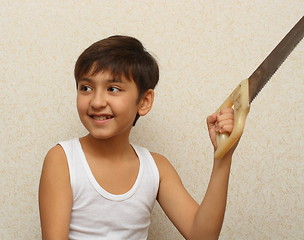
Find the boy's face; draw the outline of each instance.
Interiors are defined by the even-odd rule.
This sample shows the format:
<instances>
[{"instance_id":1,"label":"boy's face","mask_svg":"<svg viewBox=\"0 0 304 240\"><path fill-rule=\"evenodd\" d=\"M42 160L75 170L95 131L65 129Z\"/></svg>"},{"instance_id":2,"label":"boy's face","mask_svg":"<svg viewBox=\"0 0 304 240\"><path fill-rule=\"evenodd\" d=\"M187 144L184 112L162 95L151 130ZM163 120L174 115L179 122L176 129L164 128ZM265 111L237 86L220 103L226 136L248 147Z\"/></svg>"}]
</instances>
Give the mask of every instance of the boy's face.
<instances>
[{"instance_id":1,"label":"boy's face","mask_svg":"<svg viewBox=\"0 0 304 240\"><path fill-rule=\"evenodd\" d=\"M88 74L83 76L78 82L77 97L77 107L80 120L93 137L100 139L108 139L113 137L122 136L128 137L136 115L141 105L141 101L138 101L138 92L136 84L133 80L128 80L123 76L119 79L114 79L112 75L109 71L103 71L93 75L89 72Z\"/></svg>"}]
</instances>

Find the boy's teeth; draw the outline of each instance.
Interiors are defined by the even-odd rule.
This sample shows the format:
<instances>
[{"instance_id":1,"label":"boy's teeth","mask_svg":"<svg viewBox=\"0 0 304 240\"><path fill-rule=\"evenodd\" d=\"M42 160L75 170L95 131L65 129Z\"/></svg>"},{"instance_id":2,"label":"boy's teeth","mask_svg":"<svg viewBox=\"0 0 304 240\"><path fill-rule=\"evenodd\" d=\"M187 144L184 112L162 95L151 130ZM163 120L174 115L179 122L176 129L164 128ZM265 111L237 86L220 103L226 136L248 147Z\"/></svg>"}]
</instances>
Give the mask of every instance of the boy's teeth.
<instances>
[{"instance_id":1,"label":"boy's teeth","mask_svg":"<svg viewBox=\"0 0 304 240\"><path fill-rule=\"evenodd\" d=\"M110 119L112 117L110 116L93 116L94 119L97 120L101 121L102 120Z\"/></svg>"}]
</instances>

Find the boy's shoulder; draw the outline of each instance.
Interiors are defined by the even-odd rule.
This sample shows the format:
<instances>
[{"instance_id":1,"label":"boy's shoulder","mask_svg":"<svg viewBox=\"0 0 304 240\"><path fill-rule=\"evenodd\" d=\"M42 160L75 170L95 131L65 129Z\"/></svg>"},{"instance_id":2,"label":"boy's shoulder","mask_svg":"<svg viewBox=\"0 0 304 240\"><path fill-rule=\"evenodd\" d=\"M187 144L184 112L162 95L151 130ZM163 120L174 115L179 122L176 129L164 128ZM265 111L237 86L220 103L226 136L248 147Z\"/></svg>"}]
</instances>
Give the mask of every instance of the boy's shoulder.
<instances>
[{"instance_id":1,"label":"boy's shoulder","mask_svg":"<svg viewBox=\"0 0 304 240\"><path fill-rule=\"evenodd\" d=\"M50 158L64 156L64 151L62 147L58 144L57 144L54 146L47 152L46 157L46 158Z\"/></svg>"},{"instance_id":2,"label":"boy's shoulder","mask_svg":"<svg viewBox=\"0 0 304 240\"><path fill-rule=\"evenodd\" d=\"M51 148L47 153L44 160L44 168L50 168L63 169L62 167L66 168L67 166L67 162L66 155L62 147L58 144L57 144Z\"/></svg>"},{"instance_id":3,"label":"boy's shoulder","mask_svg":"<svg viewBox=\"0 0 304 240\"><path fill-rule=\"evenodd\" d=\"M70 151L79 145L80 146L79 138L70 138L72 139L63 140L56 143L47 153L45 159L45 161L50 162L54 162L54 164L67 164L67 152L65 151Z\"/></svg>"},{"instance_id":4,"label":"boy's shoulder","mask_svg":"<svg viewBox=\"0 0 304 240\"><path fill-rule=\"evenodd\" d=\"M163 164L169 161L166 157L161 154L154 152L150 152L153 158L157 164Z\"/></svg>"},{"instance_id":5,"label":"boy's shoulder","mask_svg":"<svg viewBox=\"0 0 304 240\"><path fill-rule=\"evenodd\" d=\"M153 152L150 152L158 168L160 175L161 179L162 179L166 176L172 174L176 174L176 170L167 158L161 154Z\"/></svg>"}]
</instances>

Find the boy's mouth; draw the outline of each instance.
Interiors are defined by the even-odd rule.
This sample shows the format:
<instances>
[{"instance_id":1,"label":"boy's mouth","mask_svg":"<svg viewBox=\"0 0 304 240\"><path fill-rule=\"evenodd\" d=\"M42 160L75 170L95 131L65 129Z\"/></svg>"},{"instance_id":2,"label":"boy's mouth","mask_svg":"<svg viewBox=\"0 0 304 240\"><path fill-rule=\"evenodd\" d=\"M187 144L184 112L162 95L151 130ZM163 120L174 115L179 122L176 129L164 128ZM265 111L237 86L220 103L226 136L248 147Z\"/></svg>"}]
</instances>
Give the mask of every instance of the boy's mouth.
<instances>
[{"instance_id":1,"label":"boy's mouth","mask_svg":"<svg viewBox=\"0 0 304 240\"><path fill-rule=\"evenodd\" d=\"M105 115L101 116L91 115L91 119L92 118L95 120L101 121L113 118L113 116L109 115Z\"/></svg>"}]
</instances>

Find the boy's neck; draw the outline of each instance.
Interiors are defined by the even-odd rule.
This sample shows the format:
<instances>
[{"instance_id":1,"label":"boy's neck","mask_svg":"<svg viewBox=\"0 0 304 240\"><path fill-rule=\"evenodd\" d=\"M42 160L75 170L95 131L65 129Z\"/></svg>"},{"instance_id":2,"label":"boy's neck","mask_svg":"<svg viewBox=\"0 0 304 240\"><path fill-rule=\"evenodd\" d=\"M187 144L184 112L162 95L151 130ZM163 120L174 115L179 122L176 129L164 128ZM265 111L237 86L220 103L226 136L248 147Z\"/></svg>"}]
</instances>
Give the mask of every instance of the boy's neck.
<instances>
[{"instance_id":1,"label":"boy's neck","mask_svg":"<svg viewBox=\"0 0 304 240\"><path fill-rule=\"evenodd\" d=\"M115 138L103 140L99 139L97 139L90 134L88 134L88 135L80 139L80 142L84 151L86 152L86 154L97 156L101 156L103 158L114 158L119 159L123 156L127 154L128 152L133 151L129 141L129 138Z\"/></svg>"}]
</instances>

